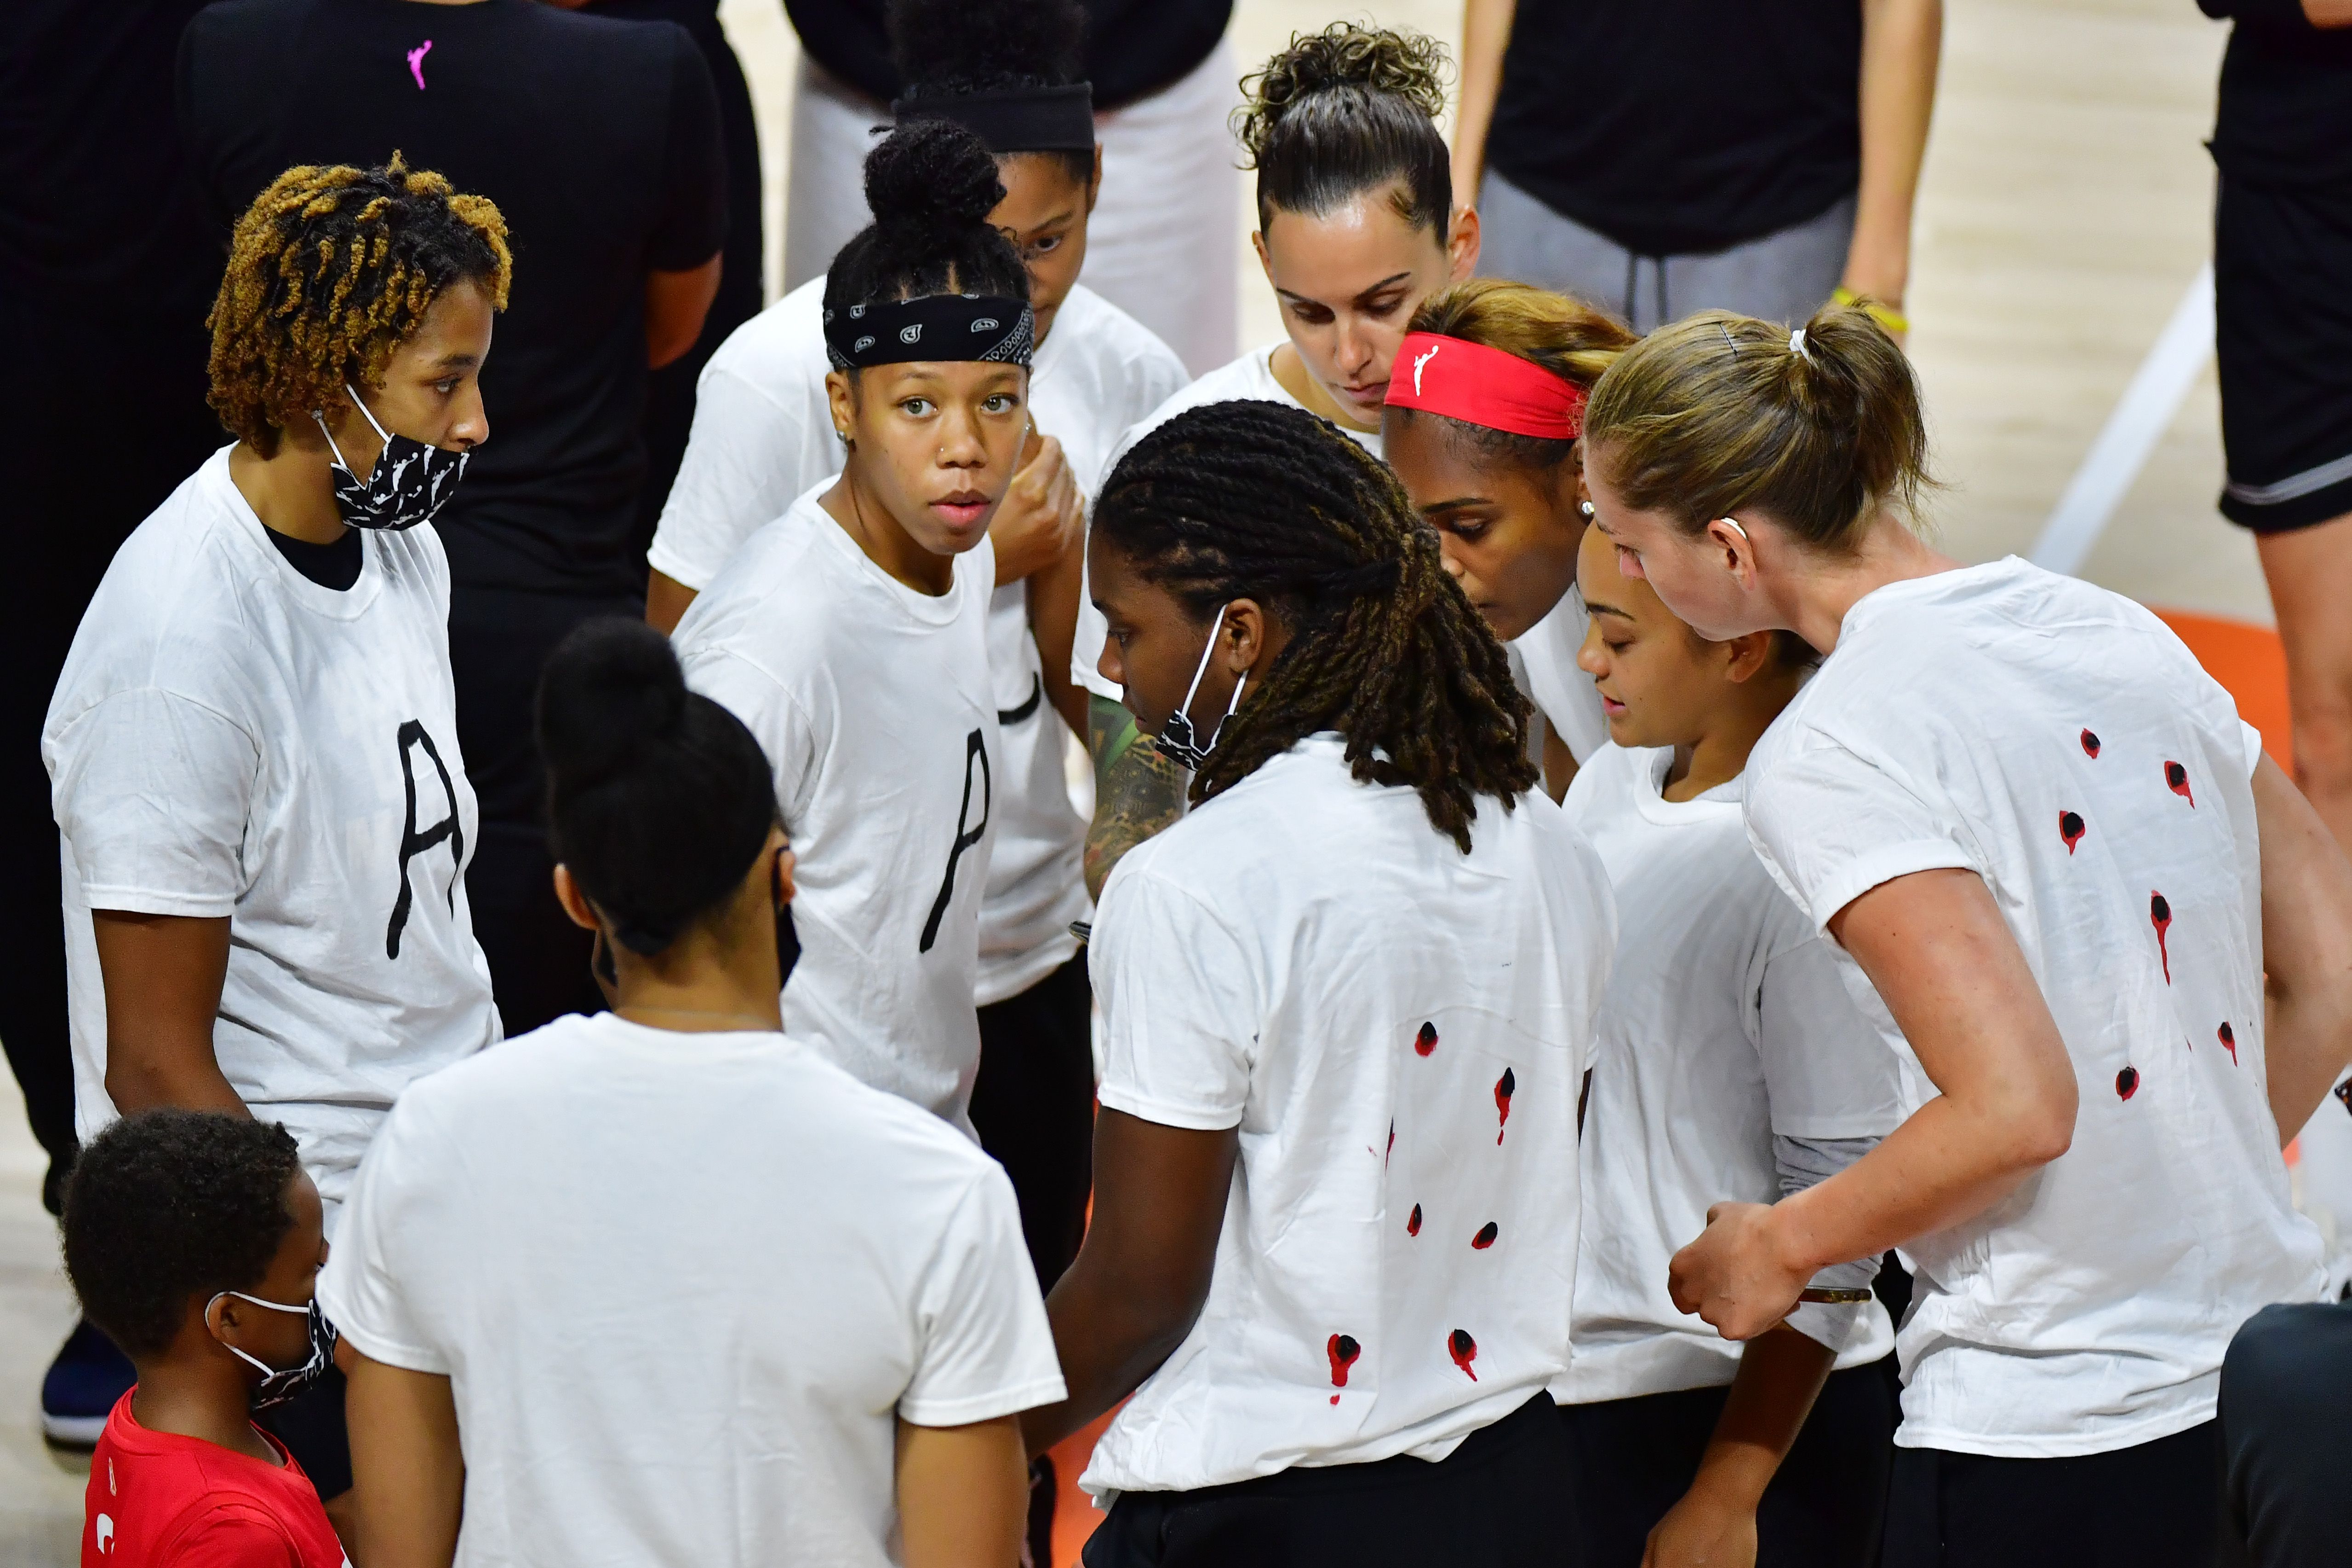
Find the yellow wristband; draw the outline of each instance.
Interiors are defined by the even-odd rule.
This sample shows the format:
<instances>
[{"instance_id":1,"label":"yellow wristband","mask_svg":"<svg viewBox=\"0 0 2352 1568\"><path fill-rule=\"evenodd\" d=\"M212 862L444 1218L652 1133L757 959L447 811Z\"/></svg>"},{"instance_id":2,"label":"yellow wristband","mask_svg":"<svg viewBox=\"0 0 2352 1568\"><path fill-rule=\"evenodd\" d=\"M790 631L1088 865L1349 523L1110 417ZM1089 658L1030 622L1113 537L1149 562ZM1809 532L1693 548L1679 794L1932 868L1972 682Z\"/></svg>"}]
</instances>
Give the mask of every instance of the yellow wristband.
<instances>
[{"instance_id":1,"label":"yellow wristband","mask_svg":"<svg viewBox=\"0 0 2352 1568\"><path fill-rule=\"evenodd\" d=\"M1832 300L1842 306L1860 306L1883 328L1891 333L1904 333L1908 331L1910 324L1906 317L1900 312L1874 301L1865 301L1847 286L1840 285L1833 290Z\"/></svg>"}]
</instances>

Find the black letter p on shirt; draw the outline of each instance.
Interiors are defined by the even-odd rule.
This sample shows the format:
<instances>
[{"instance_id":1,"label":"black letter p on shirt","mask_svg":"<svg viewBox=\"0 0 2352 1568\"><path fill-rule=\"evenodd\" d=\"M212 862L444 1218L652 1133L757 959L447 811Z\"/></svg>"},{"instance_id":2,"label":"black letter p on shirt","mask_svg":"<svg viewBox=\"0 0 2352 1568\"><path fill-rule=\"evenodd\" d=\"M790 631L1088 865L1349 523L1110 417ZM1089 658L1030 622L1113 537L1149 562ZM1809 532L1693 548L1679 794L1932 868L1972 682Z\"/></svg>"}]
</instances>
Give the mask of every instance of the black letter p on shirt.
<instances>
[{"instance_id":1,"label":"black letter p on shirt","mask_svg":"<svg viewBox=\"0 0 2352 1568\"><path fill-rule=\"evenodd\" d=\"M430 735L419 721L404 721L397 732L397 744L405 791L405 815L398 858L399 889L387 928L387 958L398 959L402 933L412 909L413 892L407 873L411 858L447 839L452 847L453 868L448 898L452 911L457 879L463 865L463 837L452 779ZM419 745L436 773L448 805L446 815L438 822L420 831L417 823L417 789L413 751Z\"/></svg>"}]
</instances>

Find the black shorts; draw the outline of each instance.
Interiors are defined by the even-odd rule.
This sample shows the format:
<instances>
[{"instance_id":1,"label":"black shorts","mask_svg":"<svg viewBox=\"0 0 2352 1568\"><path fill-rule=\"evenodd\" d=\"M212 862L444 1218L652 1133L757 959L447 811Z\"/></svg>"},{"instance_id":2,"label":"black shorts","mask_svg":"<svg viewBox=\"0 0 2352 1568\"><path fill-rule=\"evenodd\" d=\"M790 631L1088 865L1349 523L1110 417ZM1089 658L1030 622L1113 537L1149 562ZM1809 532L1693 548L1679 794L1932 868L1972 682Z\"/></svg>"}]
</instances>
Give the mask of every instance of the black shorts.
<instances>
[{"instance_id":1,"label":"black shorts","mask_svg":"<svg viewBox=\"0 0 2352 1568\"><path fill-rule=\"evenodd\" d=\"M2221 1373L2220 1401L2225 1466L2224 1563L2273 1568L2339 1568L2352 1554L2338 1489L2352 1463L2352 1415L2343 1394L2352 1384L2352 1303L2274 1304L2253 1316L2232 1340Z\"/></svg>"},{"instance_id":2,"label":"black shorts","mask_svg":"<svg viewBox=\"0 0 2352 1568\"><path fill-rule=\"evenodd\" d=\"M1515 1412L1468 1436L1448 1458L1432 1464L1407 1455L1365 1464L1290 1468L1270 1476L1186 1492L1129 1492L1120 1497L1082 1552L1085 1568L1433 1568L1453 1564L1574 1568L1575 1503L1564 1433L1549 1395L1540 1393Z\"/></svg>"},{"instance_id":3,"label":"black shorts","mask_svg":"<svg viewBox=\"0 0 2352 1568\"><path fill-rule=\"evenodd\" d=\"M1090 1194L1095 1081L1091 1036L1092 1000L1086 955L1083 951L1023 993L977 1009L982 1050L968 1111L985 1151L1003 1166L1013 1186L1027 1245L1041 1290L1049 1290L1075 1258L1083 1238Z\"/></svg>"},{"instance_id":4,"label":"black shorts","mask_svg":"<svg viewBox=\"0 0 2352 1568\"><path fill-rule=\"evenodd\" d=\"M2217 346L2228 479L2219 507L2231 521L2261 533L2298 529L2352 513L2352 192L2330 187L2250 184L2224 174L2220 182L2215 237Z\"/></svg>"},{"instance_id":5,"label":"black shorts","mask_svg":"<svg viewBox=\"0 0 2352 1568\"><path fill-rule=\"evenodd\" d=\"M1832 1373L1758 1509L1758 1568L1869 1568L1877 1556L1896 1417L1895 1389L1883 1365L1872 1364ZM1725 1385L1559 1407L1580 1489L1580 1568L1640 1568L1648 1533L1687 1491L1730 1392Z\"/></svg>"},{"instance_id":6,"label":"black shorts","mask_svg":"<svg viewBox=\"0 0 2352 1568\"><path fill-rule=\"evenodd\" d=\"M2220 1544L2222 1454L2218 1420L2134 1447L2093 1455L2044 1458L1998 1458L1924 1448L1896 1450L1882 1563L1885 1568L2212 1568Z\"/></svg>"}]
</instances>

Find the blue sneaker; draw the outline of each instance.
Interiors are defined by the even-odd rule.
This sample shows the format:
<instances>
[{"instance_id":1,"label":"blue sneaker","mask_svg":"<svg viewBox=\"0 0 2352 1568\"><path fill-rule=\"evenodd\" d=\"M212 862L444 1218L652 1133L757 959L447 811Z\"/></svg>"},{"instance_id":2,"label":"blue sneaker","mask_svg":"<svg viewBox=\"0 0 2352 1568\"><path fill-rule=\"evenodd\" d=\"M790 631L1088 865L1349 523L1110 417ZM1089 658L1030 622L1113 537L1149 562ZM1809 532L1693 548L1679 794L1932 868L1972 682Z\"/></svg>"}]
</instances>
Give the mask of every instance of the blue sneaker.
<instances>
[{"instance_id":1,"label":"blue sneaker","mask_svg":"<svg viewBox=\"0 0 2352 1568\"><path fill-rule=\"evenodd\" d=\"M49 1366L42 1383L42 1426L45 1437L55 1446L81 1449L93 1449L117 1401L135 1384L136 1374L131 1361L104 1333L84 1319L79 1321Z\"/></svg>"}]
</instances>

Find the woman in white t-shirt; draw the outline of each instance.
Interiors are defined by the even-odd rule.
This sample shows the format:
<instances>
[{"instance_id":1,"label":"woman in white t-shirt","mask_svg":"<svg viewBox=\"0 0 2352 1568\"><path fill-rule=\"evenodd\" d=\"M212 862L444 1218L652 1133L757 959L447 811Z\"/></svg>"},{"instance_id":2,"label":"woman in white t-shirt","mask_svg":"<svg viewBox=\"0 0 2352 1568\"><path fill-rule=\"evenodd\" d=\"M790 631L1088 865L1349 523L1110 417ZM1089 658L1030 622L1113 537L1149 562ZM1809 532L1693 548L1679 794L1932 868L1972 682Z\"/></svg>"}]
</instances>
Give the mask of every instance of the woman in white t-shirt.
<instances>
[{"instance_id":1,"label":"woman in white t-shirt","mask_svg":"<svg viewBox=\"0 0 2352 1568\"><path fill-rule=\"evenodd\" d=\"M1577 439L1590 386L1633 338L1622 325L1580 302L1526 284L1480 279L1449 288L1420 305L1399 356L1405 372L1391 380L1382 421L1384 454L1422 513L1439 531L1446 565L1498 637L1509 644L1523 684L1544 720L1546 787L1560 799L1580 763L1607 739L1607 725L1591 679L1575 664L1588 627L1577 585L1578 550L1590 512Z\"/></svg>"},{"instance_id":2,"label":"woman in white t-shirt","mask_svg":"<svg viewBox=\"0 0 2352 1568\"><path fill-rule=\"evenodd\" d=\"M1245 167L1255 170L1258 229L1252 239L1279 303L1286 336L1201 376L1127 432L1109 464L1147 433L1188 409L1231 400L1265 400L1307 409L1380 456L1381 409L1398 345L1415 308L1432 292L1470 275L1477 260L1479 227L1475 210L1454 207L1447 147L1435 121L1444 107L1444 49L1433 39L1409 32L1336 22L1319 33L1300 35L1242 84L1248 97L1234 123ZM1088 886L1098 893L1120 856L1181 814L1184 772L1145 744L1098 667L1106 632L1091 602L1082 606L1075 636L1071 677L1091 692L1098 801L1086 852Z\"/></svg>"},{"instance_id":3,"label":"woman in white t-shirt","mask_svg":"<svg viewBox=\"0 0 2352 1568\"><path fill-rule=\"evenodd\" d=\"M1889 1315L1870 1292L1875 1258L1822 1270L1788 1321L1740 1345L1677 1310L1668 1295L1668 1262L1718 1201L1767 1202L1812 1185L1859 1159L1902 1119L1901 1036L1866 1016L1846 991L1832 945L1776 886L1748 845L1739 805L1748 750L1798 691L1815 656L1785 630L1708 643L1670 615L1644 582L1621 576L1607 535L1587 530L1577 574L1591 620L1581 659L1606 707L1611 742L1588 757L1563 805L1607 866L1618 906L1618 945L1582 1103L1580 1152L1585 1198L1568 1375L1553 1386L1571 1438L1580 1494L1581 1565L1661 1568L1748 1560L1773 1568L1866 1568L1878 1546L1895 1417Z\"/></svg>"},{"instance_id":4,"label":"woman in white t-shirt","mask_svg":"<svg viewBox=\"0 0 2352 1568\"><path fill-rule=\"evenodd\" d=\"M1141 726L1194 766L1192 812L1124 860L1104 895L1090 956L1106 1021L1094 1216L1079 1258L1049 1298L1070 1399L1024 1422L1034 1452L1125 1398L1081 1483L1113 1506L1088 1554L1095 1564L1518 1563L1558 1552L1568 1527L1562 1433L1545 1388L1564 1368L1578 1211L1574 1109L1614 932L1605 875L1589 847L1538 790L1507 658L1440 564L1436 544L1384 466L1299 409L1238 401L1190 411L1148 436L1118 468L1095 510L1089 568L1113 637L1103 664Z\"/></svg>"},{"instance_id":5,"label":"woman in white t-shirt","mask_svg":"<svg viewBox=\"0 0 2352 1568\"><path fill-rule=\"evenodd\" d=\"M347 1406L358 1470L358 1561L564 1567L591 1563L906 1564L908 1568L998 1568L1016 1558L1026 1503L1016 1414L1063 1394L1009 1184L992 1161L932 1115L857 1083L780 1026L779 991L793 873L764 756L741 721L687 688L670 647L642 622L607 617L581 626L551 657L537 706L559 900L595 939L612 1013L566 1016L410 1089L363 1163L320 1295L357 1354Z\"/></svg>"},{"instance_id":6,"label":"woman in white t-shirt","mask_svg":"<svg viewBox=\"0 0 2352 1568\"><path fill-rule=\"evenodd\" d=\"M2155 616L2118 595L2011 559L1968 568L1933 551L1907 524L1924 474L1925 425L1915 379L1900 351L1862 310L1833 308L1790 330L1713 311L1661 330L1613 364L1594 391L1584 437L1596 519L1626 566L1705 637L1791 629L1827 658L1750 756L1744 804L1749 835L1769 871L1842 949L1857 1001L1881 996L1916 1058L1911 1116L1853 1167L1776 1205L1725 1204L1674 1264L1674 1300L1733 1338L1749 1339L1782 1318L1816 1269L1901 1243L1918 1283L1898 1342L1906 1379L1885 1559L1890 1565L2210 1561L2219 1492L2215 1385L2231 1333L2264 1303L2313 1297L2322 1282L2315 1232L2291 1207L2280 1146L2317 1104L2352 1045L2352 869L2221 689Z\"/></svg>"},{"instance_id":7,"label":"woman in white t-shirt","mask_svg":"<svg viewBox=\"0 0 2352 1568\"><path fill-rule=\"evenodd\" d=\"M800 849L802 895L796 921L803 952L782 997L786 1025L866 1082L901 1094L963 1128L981 1047L975 1014L981 900L999 826L998 795L1008 793L986 632L996 574L988 531L1027 432L1032 323L1022 259L988 216L1003 195L993 159L976 134L948 121L922 120L895 131L867 160L867 191L878 219L842 250L827 278L824 310L831 418L847 453L840 478L822 480L740 548L674 634L692 687L725 704L749 725L770 758L783 820Z\"/></svg>"},{"instance_id":8,"label":"woman in white t-shirt","mask_svg":"<svg viewBox=\"0 0 2352 1568\"><path fill-rule=\"evenodd\" d=\"M504 224L494 205L395 161L387 168L299 167L277 179L239 221L212 324L210 404L238 439L206 461L121 547L83 617L48 710L42 745L64 850L64 906L78 1126L85 1140L121 1113L165 1105L249 1114L286 1125L321 1197L331 1237L355 1168L396 1097L412 1080L482 1049L499 1035L487 965L471 929L463 873L477 839L476 804L458 747L446 634L449 570L431 518L489 431L477 380L510 277ZM348 1488L334 1379L277 1419L326 1497Z\"/></svg>"},{"instance_id":9,"label":"woman in white t-shirt","mask_svg":"<svg viewBox=\"0 0 2352 1568\"><path fill-rule=\"evenodd\" d=\"M1089 1185L1094 1080L1090 993L1072 926L1092 913L1081 870L1087 820L1070 798L1065 750L1088 729L1085 693L1066 675L1078 599L1081 504L1097 488L1117 437L1186 382L1183 365L1159 338L1079 282L1101 170L1087 87L1074 69L1083 16L1070 0L974 5L928 2L892 10L908 89L899 118L953 120L987 142L1005 192L989 220L1013 234L1029 276L1037 331L1030 377L1031 448L988 525L998 579L986 616L989 663L999 727L995 843L979 914L978 1018L982 1056L970 1113L984 1146L1013 1176L1041 1287L1049 1287L1077 1250ZM829 405L820 277L730 335L700 378L693 438L652 545L649 619L668 630L695 592L709 587L736 547L844 465Z\"/></svg>"}]
</instances>

